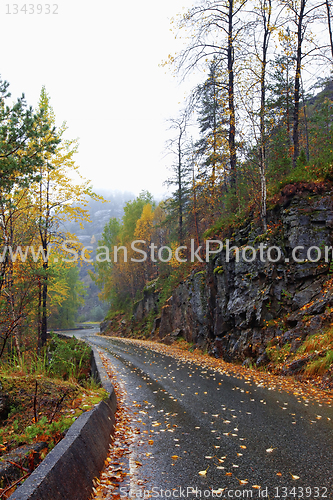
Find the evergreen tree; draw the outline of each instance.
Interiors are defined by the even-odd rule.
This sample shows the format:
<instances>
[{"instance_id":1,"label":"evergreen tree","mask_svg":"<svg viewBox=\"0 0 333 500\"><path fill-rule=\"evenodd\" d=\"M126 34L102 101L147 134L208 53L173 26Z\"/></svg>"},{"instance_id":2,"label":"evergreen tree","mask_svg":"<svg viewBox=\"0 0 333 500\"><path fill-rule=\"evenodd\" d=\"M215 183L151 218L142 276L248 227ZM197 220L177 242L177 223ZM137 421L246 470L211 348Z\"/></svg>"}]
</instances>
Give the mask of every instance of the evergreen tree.
<instances>
[{"instance_id":1,"label":"evergreen tree","mask_svg":"<svg viewBox=\"0 0 333 500\"><path fill-rule=\"evenodd\" d=\"M53 125L48 122L44 108L42 107L35 113L31 107L28 108L25 100L24 93L14 104L10 105L6 104L11 95L8 90L9 85L7 82L0 79L0 201L11 192L13 188L27 187L35 179L39 177L39 167L43 161L42 157L45 152L53 152L59 141L55 134Z\"/></svg>"},{"instance_id":2,"label":"evergreen tree","mask_svg":"<svg viewBox=\"0 0 333 500\"><path fill-rule=\"evenodd\" d=\"M273 181L279 176L287 174L291 168L292 156L292 127L294 86L292 77L295 67L295 63L292 57L292 48L290 44L286 42L284 49L284 54L278 57L273 64L274 70L271 75L269 83L267 87L268 92L267 105L267 123L266 128L270 137L267 143L267 149L268 178ZM289 33L287 29L287 40L289 40Z\"/></svg>"},{"instance_id":3,"label":"evergreen tree","mask_svg":"<svg viewBox=\"0 0 333 500\"><path fill-rule=\"evenodd\" d=\"M209 65L209 75L206 81L196 89L199 101L198 119L201 137L195 145L198 154L201 159L201 164L204 170L204 175L211 189L211 195L213 195L217 180L225 179L226 175L226 164L227 158L226 153L227 137L228 133L226 128L227 122L226 113L223 100L225 96L221 78L218 60L215 56Z\"/></svg>"}]
</instances>

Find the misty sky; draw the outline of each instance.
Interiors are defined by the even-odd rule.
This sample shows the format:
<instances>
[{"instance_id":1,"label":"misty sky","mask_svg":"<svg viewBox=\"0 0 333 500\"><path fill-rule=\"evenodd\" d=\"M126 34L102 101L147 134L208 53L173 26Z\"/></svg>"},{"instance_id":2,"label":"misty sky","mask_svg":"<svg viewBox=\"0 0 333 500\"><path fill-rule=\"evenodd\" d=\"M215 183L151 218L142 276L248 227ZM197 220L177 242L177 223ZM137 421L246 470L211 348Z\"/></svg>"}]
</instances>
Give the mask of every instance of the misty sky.
<instances>
[{"instance_id":1,"label":"misty sky","mask_svg":"<svg viewBox=\"0 0 333 500\"><path fill-rule=\"evenodd\" d=\"M168 136L166 119L175 116L187 91L172 74L170 70L158 66L168 55L180 49L181 44L170 30L170 17L193 5L191 0L128 0L124 2L105 0L93 2L73 0L59 0L50 4L50 10L59 14L37 14L37 5L41 5L46 13L46 3L26 3L27 11L35 10L34 14L14 13L14 4L1 2L1 24L0 39L1 43L0 76L9 82L13 99L24 93L29 105L36 107L42 85L46 86L59 125L65 120L68 126L67 138L79 138L80 146L76 161L85 177L91 179L95 189L130 191L137 194L145 188L160 197L166 190L163 182L168 176L167 166L172 159L165 157L165 142ZM21 2L17 5L21 7L25 4Z\"/></svg>"}]
</instances>

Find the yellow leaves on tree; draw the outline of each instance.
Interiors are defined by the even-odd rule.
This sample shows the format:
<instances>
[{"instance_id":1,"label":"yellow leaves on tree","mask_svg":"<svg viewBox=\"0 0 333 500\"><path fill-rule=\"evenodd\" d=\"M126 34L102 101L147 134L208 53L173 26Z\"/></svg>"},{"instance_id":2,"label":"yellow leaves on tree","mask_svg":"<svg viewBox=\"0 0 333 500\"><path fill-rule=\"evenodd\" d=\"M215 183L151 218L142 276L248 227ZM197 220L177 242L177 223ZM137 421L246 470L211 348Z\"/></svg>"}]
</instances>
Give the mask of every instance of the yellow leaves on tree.
<instances>
[{"instance_id":1,"label":"yellow leaves on tree","mask_svg":"<svg viewBox=\"0 0 333 500\"><path fill-rule=\"evenodd\" d=\"M146 241L149 245L151 241L153 226L154 213L152 210L151 204L146 204L143 208L142 214L139 220L137 221L134 235L135 239L140 239Z\"/></svg>"}]
</instances>

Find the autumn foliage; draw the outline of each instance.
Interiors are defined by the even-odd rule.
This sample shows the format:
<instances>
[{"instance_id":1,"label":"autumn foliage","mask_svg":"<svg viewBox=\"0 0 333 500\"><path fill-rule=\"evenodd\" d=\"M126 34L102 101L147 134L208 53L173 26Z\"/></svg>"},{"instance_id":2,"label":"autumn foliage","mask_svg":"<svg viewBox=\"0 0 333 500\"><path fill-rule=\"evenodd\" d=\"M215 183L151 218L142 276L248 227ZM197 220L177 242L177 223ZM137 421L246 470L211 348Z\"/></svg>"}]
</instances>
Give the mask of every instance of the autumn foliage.
<instances>
[{"instance_id":1,"label":"autumn foliage","mask_svg":"<svg viewBox=\"0 0 333 500\"><path fill-rule=\"evenodd\" d=\"M75 236L66 233L63 227L64 220L88 220L88 212L81 206L87 203L87 196L94 196L88 182L81 178L74 160L74 155L77 149L77 142L65 139L66 124L56 129L54 115L46 90L42 89L37 111L27 108L23 98L11 107L6 102L11 95L7 92L8 84L0 82L0 229L0 357L5 354L10 356L14 350L20 358L23 351L38 346L39 350L46 342L49 316L57 314L63 304L71 297L73 303L79 304L83 289L78 283L76 269L77 263L64 260L62 243L69 238L74 246L80 246ZM76 174L76 183L72 180Z\"/></svg>"}]
</instances>

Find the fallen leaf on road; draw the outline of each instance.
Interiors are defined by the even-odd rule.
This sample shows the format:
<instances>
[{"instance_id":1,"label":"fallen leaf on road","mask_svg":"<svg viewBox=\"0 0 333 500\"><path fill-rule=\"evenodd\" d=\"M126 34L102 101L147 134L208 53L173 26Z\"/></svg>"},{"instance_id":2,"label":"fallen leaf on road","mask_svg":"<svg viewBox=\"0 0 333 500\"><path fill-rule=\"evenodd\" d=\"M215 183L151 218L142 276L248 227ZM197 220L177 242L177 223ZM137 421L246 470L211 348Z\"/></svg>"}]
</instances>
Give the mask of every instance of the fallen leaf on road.
<instances>
[{"instance_id":1,"label":"fallen leaf on road","mask_svg":"<svg viewBox=\"0 0 333 500\"><path fill-rule=\"evenodd\" d=\"M206 476L207 474L208 468L205 470L201 471L200 470L198 474L202 476Z\"/></svg>"}]
</instances>

